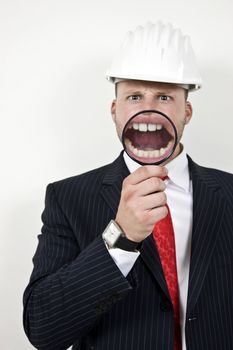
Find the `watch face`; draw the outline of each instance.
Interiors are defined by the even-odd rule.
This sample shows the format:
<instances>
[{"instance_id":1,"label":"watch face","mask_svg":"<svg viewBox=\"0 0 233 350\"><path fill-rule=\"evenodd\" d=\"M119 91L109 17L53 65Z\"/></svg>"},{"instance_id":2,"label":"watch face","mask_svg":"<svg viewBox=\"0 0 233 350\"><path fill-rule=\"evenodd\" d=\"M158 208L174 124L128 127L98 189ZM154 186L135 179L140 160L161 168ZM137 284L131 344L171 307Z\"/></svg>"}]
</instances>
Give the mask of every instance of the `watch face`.
<instances>
[{"instance_id":1,"label":"watch face","mask_svg":"<svg viewBox=\"0 0 233 350\"><path fill-rule=\"evenodd\" d=\"M103 234L103 238L107 243L110 247L113 247L116 242L121 235L122 234L121 232L115 224L114 221L111 221L105 230Z\"/></svg>"}]
</instances>

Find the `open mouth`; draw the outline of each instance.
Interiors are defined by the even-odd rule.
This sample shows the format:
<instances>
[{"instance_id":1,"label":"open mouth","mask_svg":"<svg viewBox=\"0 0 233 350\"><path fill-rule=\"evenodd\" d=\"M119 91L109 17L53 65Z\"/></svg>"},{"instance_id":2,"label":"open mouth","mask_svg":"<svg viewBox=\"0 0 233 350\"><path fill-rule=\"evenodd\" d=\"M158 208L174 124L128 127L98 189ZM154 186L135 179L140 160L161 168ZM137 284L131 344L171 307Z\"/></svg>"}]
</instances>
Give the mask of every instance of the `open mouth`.
<instances>
[{"instance_id":1,"label":"open mouth","mask_svg":"<svg viewBox=\"0 0 233 350\"><path fill-rule=\"evenodd\" d=\"M127 151L130 156L141 161L143 157L144 158L151 163L160 161L160 160L164 159L170 155L173 149L174 143L175 141L173 136L174 132L171 128L166 119L159 122L138 122L134 121L129 123L128 127L124 130L124 140Z\"/></svg>"}]
</instances>

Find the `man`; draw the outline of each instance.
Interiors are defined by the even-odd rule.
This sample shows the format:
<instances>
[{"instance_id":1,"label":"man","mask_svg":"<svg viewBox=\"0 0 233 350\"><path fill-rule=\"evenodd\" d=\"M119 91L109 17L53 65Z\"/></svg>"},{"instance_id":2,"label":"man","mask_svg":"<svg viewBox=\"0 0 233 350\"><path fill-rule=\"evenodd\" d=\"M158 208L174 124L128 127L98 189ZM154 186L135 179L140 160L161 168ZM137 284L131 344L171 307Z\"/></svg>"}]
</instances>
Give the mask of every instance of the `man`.
<instances>
[{"instance_id":1,"label":"man","mask_svg":"<svg viewBox=\"0 0 233 350\"><path fill-rule=\"evenodd\" d=\"M113 163L87 173L51 184L47 188L45 208L42 217L44 223L37 250L33 260L34 267L30 282L24 294L24 327L30 341L39 349L66 349L73 344L73 349L169 350L178 349L199 350L214 349L228 350L233 349L233 229L233 176L223 172L198 166L186 154L180 141L185 127L192 117L192 105L187 101L188 91L199 89L201 82L189 40L171 26L159 23L137 28L135 32L130 32L108 73L108 79L115 83L116 97L112 104L112 115L120 140L125 125L131 116L141 111L157 110L169 116L177 129L178 142L171 157L162 164L140 166L124 152ZM168 231L165 221L171 212L174 249L166 248ZM163 221L165 229L160 230L161 242L157 238L158 226ZM174 257L176 266L169 266ZM168 256L165 263L163 254Z\"/></svg>"}]
</instances>

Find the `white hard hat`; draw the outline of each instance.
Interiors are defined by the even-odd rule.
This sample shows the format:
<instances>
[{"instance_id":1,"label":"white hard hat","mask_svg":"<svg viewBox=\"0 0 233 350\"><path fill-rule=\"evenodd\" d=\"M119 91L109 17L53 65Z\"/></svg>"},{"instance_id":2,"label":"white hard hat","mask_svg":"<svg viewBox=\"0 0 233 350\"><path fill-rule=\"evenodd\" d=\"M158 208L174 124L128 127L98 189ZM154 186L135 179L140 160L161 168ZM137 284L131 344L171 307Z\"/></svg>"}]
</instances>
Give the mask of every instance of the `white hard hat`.
<instances>
[{"instance_id":1,"label":"white hard hat","mask_svg":"<svg viewBox=\"0 0 233 350\"><path fill-rule=\"evenodd\" d=\"M144 27L138 26L134 32L128 32L124 42L116 54L110 67L106 74L107 79L114 83L118 82L123 79L151 81L157 82L172 83L179 85L190 90L197 90L201 87L202 81L197 66L195 55L191 46L189 37L183 35L179 29L175 29L171 24L164 25L161 21L155 24L149 23Z\"/></svg>"}]
</instances>

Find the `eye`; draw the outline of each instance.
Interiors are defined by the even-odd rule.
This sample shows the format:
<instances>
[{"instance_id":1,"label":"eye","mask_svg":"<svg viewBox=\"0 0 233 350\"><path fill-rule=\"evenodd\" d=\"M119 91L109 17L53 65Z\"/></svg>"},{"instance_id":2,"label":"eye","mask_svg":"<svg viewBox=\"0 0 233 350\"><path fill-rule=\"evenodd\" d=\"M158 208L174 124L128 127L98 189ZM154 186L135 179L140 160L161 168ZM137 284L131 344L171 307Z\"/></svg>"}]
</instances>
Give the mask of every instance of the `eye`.
<instances>
[{"instance_id":1,"label":"eye","mask_svg":"<svg viewBox=\"0 0 233 350\"><path fill-rule=\"evenodd\" d=\"M167 95L160 95L159 98L161 101L167 101L171 100L171 97Z\"/></svg>"},{"instance_id":2,"label":"eye","mask_svg":"<svg viewBox=\"0 0 233 350\"><path fill-rule=\"evenodd\" d=\"M130 101L140 101L141 97L140 95L130 95L130 97L129 95L127 99Z\"/></svg>"}]
</instances>

